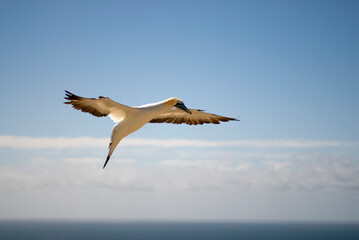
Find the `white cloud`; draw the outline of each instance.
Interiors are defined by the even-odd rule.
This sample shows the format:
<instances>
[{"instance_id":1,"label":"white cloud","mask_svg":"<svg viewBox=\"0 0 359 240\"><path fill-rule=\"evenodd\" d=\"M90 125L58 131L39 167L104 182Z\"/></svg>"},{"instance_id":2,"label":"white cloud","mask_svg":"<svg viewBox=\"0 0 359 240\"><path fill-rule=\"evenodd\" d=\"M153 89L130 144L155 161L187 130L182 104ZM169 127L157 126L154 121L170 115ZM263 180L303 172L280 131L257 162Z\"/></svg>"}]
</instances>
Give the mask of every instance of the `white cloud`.
<instances>
[{"instance_id":1,"label":"white cloud","mask_svg":"<svg viewBox=\"0 0 359 240\"><path fill-rule=\"evenodd\" d=\"M278 204L276 200L284 195L291 196L300 206L301 200L298 195L324 195L329 192L335 191L357 196L359 189L359 160L354 147L348 152L347 146L354 146L355 142L319 141L205 141L176 139L172 140L146 139L127 139L122 142L124 147L115 154L106 169L101 169L104 162L103 151L88 151L87 147L96 148L106 148L108 139L94 138L41 138L0 136L0 147L14 148L4 153L15 152L20 148L55 149L57 151L34 151L27 155L22 152L20 156L26 156L20 160L16 154L11 153L12 161L4 161L0 167L1 211L11 216L15 213L22 217L31 208L33 216L40 213L44 216L55 216L74 217L79 208L82 212L91 213L96 209L96 216L109 217L123 217L126 211L131 218L135 215L140 217L147 216L157 218L162 209L170 208L179 216L197 216L198 206L203 206L203 214L211 213L213 217L218 215L218 209L228 208L229 216L246 195L253 196L241 208L240 214L251 206L264 206L267 202L268 196L272 196L273 204ZM296 208L298 204L293 203L289 209ZM223 146L234 146L234 148L220 148ZM178 145L187 149L175 149ZM167 151L163 151L163 147L172 148ZM328 147L323 149L314 147Z\"/></svg>"},{"instance_id":2,"label":"white cloud","mask_svg":"<svg viewBox=\"0 0 359 240\"><path fill-rule=\"evenodd\" d=\"M26 189L49 188L109 188L124 191L141 191L186 190L218 190L222 191L246 189L258 190L262 189L283 190L312 190L338 188L342 188L359 190L359 160L333 156L309 154L304 161L299 155L285 161L259 161L253 162L248 159L238 160L234 159L188 160L178 159L147 163L146 165L136 165L136 160L130 159L123 161L113 161L111 165L103 171L101 167L104 159L98 158L65 158L60 160L42 159L34 159L24 167L0 167L0 183L1 189Z\"/></svg>"},{"instance_id":3,"label":"white cloud","mask_svg":"<svg viewBox=\"0 0 359 240\"><path fill-rule=\"evenodd\" d=\"M230 147L245 147L278 148L300 148L323 147L359 146L358 142L337 141L291 140L249 140L227 141L214 141L200 140L178 139L153 139L131 138L126 138L121 143L122 146L162 147L168 148L183 147L221 147L225 146ZM81 137L71 138L40 138L20 136L4 136L0 136L0 147L8 147L18 149L44 149L53 148L57 149L74 148L89 148L104 147L108 145L110 139L104 138Z\"/></svg>"},{"instance_id":4,"label":"white cloud","mask_svg":"<svg viewBox=\"0 0 359 240\"><path fill-rule=\"evenodd\" d=\"M282 158L287 155L274 159L277 155L260 160L261 155L252 156L248 155L226 157L216 156L191 159L192 158L178 156L174 159L165 158L154 161L146 161L142 157L132 159L128 158L114 159L106 169L102 169L104 158L74 157L39 157L14 165L0 167L1 210L2 216L33 217L39 216L45 218L83 218L87 219L96 217L105 218L133 218L142 219L146 217L153 219L183 218L203 216L216 219L220 213L225 220L230 216L237 219L241 216L252 216L252 209L256 209L256 213L272 210L275 217L281 207L284 213L298 208L297 216L301 216L301 212L323 207L322 212L347 206L349 214L355 209L356 200L343 200L340 196L358 196L359 188L359 159L331 154L305 153L292 153L287 160ZM328 199L334 203L324 208L322 203L327 203ZM331 192L341 193L328 197L322 197ZM312 205L308 201L320 202ZM337 215L339 211L334 211L333 216ZM308 206L302 202L307 201ZM259 219L264 216L259 214ZM288 207L282 207L288 203Z\"/></svg>"}]
</instances>

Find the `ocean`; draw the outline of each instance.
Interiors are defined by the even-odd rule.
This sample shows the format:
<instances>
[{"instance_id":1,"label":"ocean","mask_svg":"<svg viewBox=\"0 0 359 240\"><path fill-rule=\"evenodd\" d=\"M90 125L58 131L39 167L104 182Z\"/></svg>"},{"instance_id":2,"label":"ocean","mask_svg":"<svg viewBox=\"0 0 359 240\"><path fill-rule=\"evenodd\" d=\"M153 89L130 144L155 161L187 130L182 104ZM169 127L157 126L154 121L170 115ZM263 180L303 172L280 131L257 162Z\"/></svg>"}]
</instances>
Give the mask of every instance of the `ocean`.
<instances>
[{"instance_id":1,"label":"ocean","mask_svg":"<svg viewBox=\"0 0 359 240\"><path fill-rule=\"evenodd\" d=\"M199 240L285 240L329 240L333 239L342 240L359 240L359 223L255 223L233 222L91 222L69 221L0 221L0 239L9 240L57 240L84 239L88 240L103 239L138 240L190 240L194 239Z\"/></svg>"}]
</instances>

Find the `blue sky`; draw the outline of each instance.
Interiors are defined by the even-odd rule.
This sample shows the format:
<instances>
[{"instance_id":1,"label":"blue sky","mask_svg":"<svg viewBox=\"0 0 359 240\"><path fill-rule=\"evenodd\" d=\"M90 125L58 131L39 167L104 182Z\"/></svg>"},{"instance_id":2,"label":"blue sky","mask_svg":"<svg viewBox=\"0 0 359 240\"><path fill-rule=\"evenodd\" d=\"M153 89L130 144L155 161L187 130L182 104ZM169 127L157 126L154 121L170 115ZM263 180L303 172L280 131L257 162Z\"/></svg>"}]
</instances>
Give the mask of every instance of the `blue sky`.
<instances>
[{"instance_id":1,"label":"blue sky","mask_svg":"<svg viewBox=\"0 0 359 240\"><path fill-rule=\"evenodd\" d=\"M3 113L0 119L0 147L1 195L0 218L155 219L256 220L305 220L358 221L359 154L358 150L359 134L359 80L359 5L357 1L2 1L0 6L0 108ZM240 118L240 122L201 126L149 125L125 139L116 150L107 169L101 170L113 122L109 119L100 119L74 110L62 103L65 89L86 97L107 96L126 105L135 106L158 101L174 96L181 98L189 108L201 108L213 113ZM175 146L166 146L170 139Z\"/></svg>"}]
</instances>

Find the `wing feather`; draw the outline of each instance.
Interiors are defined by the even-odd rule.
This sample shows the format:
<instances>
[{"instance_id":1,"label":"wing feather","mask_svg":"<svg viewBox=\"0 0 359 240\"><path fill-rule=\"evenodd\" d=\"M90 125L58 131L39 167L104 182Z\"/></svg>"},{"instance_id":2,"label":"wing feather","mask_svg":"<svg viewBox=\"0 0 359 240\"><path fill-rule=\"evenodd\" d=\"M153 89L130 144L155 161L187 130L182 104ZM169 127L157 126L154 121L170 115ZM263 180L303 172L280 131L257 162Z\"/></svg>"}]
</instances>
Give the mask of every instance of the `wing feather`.
<instances>
[{"instance_id":1,"label":"wing feather","mask_svg":"<svg viewBox=\"0 0 359 240\"><path fill-rule=\"evenodd\" d=\"M210 123L214 124L218 124L221 122L235 121L239 121L238 119L227 117L209 113L204 112L203 110L197 109L190 109L191 113L193 114L189 114L181 110L177 109L171 109L171 110L156 117L151 120L150 123L165 123L182 124L182 123L190 125L197 125L210 124Z\"/></svg>"},{"instance_id":2,"label":"wing feather","mask_svg":"<svg viewBox=\"0 0 359 240\"><path fill-rule=\"evenodd\" d=\"M97 98L87 98L81 97L70 92L65 90L66 94L65 100L69 100L64 104L71 104L73 108L81 111L89 113L97 117L109 116L113 121L118 122L125 117L127 111L135 110L133 108L120 104L110 99L111 98L101 96Z\"/></svg>"}]
</instances>

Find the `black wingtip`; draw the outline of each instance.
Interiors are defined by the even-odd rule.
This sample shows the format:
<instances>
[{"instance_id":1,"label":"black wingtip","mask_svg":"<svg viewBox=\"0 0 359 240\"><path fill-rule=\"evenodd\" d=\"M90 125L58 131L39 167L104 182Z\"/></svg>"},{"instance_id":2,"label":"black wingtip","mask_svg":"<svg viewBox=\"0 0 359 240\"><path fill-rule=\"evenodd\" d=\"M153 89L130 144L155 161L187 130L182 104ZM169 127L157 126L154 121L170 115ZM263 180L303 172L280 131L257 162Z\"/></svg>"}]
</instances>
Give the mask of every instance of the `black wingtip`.
<instances>
[{"instance_id":1,"label":"black wingtip","mask_svg":"<svg viewBox=\"0 0 359 240\"><path fill-rule=\"evenodd\" d=\"M104 165L103 168L103 170L106 166L110 158L110 156L108 155Z\"/></svg>"},{"instance_id":2,"label":"black wingtip","mask_svg":"<svg viewBox=\"0 0 359 240\"><path fill-rule=\"evenodd\" d=\"M65 95L66 95L65 99L68 100L79 100L83 99L83 98L70 92L66 90L65 91ZM68 104L70 103L72 102L68 102Z\"/></svg>"},{"instance_id":3,"label":"black wingtip","mask_svg":"<svg viewBox=\"0 0 359 240\"><path fill-rule=\"evenodd\" d=\"M67 100L69 100L73 97L71 96L74 96L74 94L66 90L65 89L65 93L66 97L63 97Z\"/></svg>"},{"instance_id":4,"label":"black wingtip","mask_svg":"<svg viewBox=\"0 0 359 240\"><path fill-rule=\"evenodd\" d=\"M69 95L73 95L74 94L66 90L64 90L66 95L69 96Z\"/></svg>"}]
</instances>

